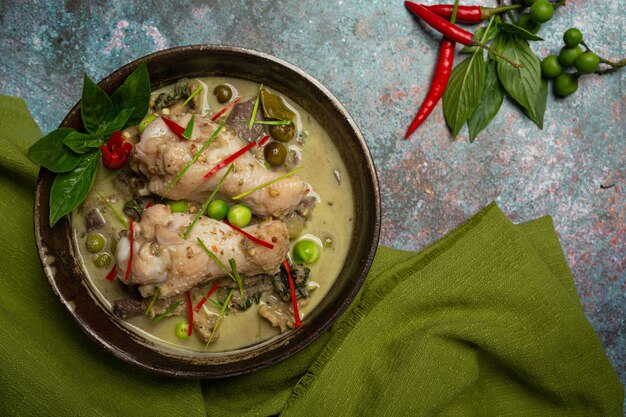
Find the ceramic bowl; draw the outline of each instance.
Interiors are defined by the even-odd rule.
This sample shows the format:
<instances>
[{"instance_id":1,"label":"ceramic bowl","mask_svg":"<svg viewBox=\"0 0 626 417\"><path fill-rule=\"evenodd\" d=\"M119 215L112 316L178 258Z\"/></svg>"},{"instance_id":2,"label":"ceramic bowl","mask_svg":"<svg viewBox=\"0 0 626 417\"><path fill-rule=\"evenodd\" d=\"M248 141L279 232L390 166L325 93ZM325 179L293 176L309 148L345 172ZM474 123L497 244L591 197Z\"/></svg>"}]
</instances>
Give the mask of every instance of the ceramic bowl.
<instances>
[{"instance_id":1,"label":"ceramic bowl","mask_svg":"<svg viewBox=\"0 0 626 417\"><path fill-rule=\"evenodd\" d=\"M56 295L80 328L98 345L118 358L147 371L178 378L219 378L247 373L276 363L304 348L335 322L353 300L367 275L376 250L380 228L380 195L375 168L363 137L353 120L336 98L323 86L309 75L293 65L264 53L236 47L203 45L194 45L175 48L158 52L139 59L117 70L103 80L99 84L108 94L112 93L138 65L146 61L153 89L164 86L184 77L213 76L226 76L251 80L279 90L294 100L314 116L331 135L347 167L354 194L355 206L354 228L351 239L351 250L340 274L327 296L303 321L302 326L270 342L235 351L220 354L177 351L173 352L129 330L101 303L91 287L77 258L78 253L68 217L61 219L52 229L48 222L49 211L48 202L54 174L42 168L38 178L34 211L36 241L44 271ZM61 126L82 129L79 102L64 119Z\"/></svg>"}]
</instances>

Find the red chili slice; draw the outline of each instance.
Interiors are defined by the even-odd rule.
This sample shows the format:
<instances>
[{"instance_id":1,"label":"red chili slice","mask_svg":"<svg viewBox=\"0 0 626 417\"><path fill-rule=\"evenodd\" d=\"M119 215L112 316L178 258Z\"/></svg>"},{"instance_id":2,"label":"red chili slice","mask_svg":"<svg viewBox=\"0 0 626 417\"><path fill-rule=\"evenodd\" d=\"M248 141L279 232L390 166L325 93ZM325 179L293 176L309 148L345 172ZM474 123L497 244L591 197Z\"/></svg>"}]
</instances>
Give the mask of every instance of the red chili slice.
<instances>
[{"instance_id":1,"label":"red chili slice","mask_svg":"<svg viewBox=\"0 0 626 417\"><path fill-rule=\"evenodd\" d=\"M295 287L291 273L288 261L284 259L283 264L287 272L290 289L292 304L294 310L295 322L295 326L296 328L300 327L301 323L295 290Z\"/></svg>"},{"instance_id":2,"label":"red chili slice","mask_svg":"<svg viewBox=\"0 0 626 417\"><path fill-rule=\"evenodd\" d=\"M213 175L226 166L238 158L246 152L257 144L256 142L252 142L247 145L234 153L233 154L217 164L206 174L205 173L204 179L206 179Z\"/></svg>"},{"instance_id":3,"label":"red chili slice","mask_svg":"<svg viewBox=\"0 0 626 417\"><path fill-rule=\"evenodd\" d=\"M273 250L274 246L274 245L270 243L260 239L250 234L236 226L228 222L223 222L235 230L242 234L247 238L258 244Z\"/></svg>"}]
</instances>

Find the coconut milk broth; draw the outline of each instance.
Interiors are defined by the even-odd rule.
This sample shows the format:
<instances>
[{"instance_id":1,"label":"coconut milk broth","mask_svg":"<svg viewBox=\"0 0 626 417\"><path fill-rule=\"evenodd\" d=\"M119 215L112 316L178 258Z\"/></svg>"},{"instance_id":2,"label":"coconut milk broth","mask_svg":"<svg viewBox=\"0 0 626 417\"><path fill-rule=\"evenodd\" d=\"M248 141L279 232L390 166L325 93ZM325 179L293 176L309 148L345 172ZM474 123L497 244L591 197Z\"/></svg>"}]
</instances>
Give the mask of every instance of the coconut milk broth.
<instances>
[{"instance_id":1,"label":"coconut milk broth","mask_svg":"<svg viewBox=\"0 0 626 417\"><path fill-rule=\"evenodd\" d=\"M305 318L326 295L341 270L348 253L352 233L354 208L349 175L336 147L315 118L290 99L282 95L297 114L298 133L304 138L302 145L294 139L287 144L300 147L302 159L300 164L303 168L297 175L311 185L320 198L301 236L310 234L322 240L331 239L332 245L325 246L319 260L311 266L310 280L320 285L300 308L301 318ZM72 214L72 224L77 248L90 285L105 308L112 312L114 300L128 297L125 285L117 280L113 283L107 281L105 277L111 268L97 268L93 262L94 254L87 251L85 244L86 233L83 206L91 204L99 207L107 221L105 236L116 234L125 227L104 204L98 195L92 191L81 207ZM258 305L254 304L246 311L231 311L222 318L219 328L220 338L209 345L207 352L225 352L243 348L277 337L281 333L257 313ZM134 317L120 321L133 331L153 341L174 348L203 351L206 344L196 336L183 340L176 338L174 330L177 322L188 319L186 315L166 318L157 323L152 322L147 316ZM242 102L255 98L259 90L259 84L244 80L220 77L199 78L206 84L203 100L213 114L225 106L218 103L212 92L215 86L226 83L235 87ZM108 200L119 213L123 213L123 204L113 184L116 173L100 167L93 187ZM208 302L203 306L216 315L220 309ZM194 305L202 299L203 294L196 294L193 298ZM171 90L171 85L155 91L155 94ZM105 250L111 252L111 239L107 239ZM291 240L291 249L298 239ZM280 172L286 171L280 167L274 169Z\"/></svg>"}]
</instances>

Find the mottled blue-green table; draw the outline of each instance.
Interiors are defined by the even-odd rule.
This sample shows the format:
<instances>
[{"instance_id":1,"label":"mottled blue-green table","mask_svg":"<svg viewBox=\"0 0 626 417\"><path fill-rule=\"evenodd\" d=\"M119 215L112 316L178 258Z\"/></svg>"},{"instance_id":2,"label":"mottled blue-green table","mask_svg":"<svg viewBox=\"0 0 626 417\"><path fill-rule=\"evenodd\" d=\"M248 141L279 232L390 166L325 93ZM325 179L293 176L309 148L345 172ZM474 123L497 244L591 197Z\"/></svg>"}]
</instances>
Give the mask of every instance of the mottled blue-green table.
<instances>
[{"instance_id":1,"label":"mottled blue-green table","mask_svg":"<svg viewBox=\"0 0 626 417\"><path fill-rule=\"evenodd\" d=\"M328 87L354 117L367 140L378 167L383 196L382 244L417 251L443 235L493 199L517 222L548 214L553 217L587 314L623 383L626 379L625 309L626 301L626 201L624 197L626 171L625 73L583 78L578 93L565 100L549 99L544 131L540 131L515 108L506 104L497 118L473 145L468 142L466 129L454 142L445 125L440 105L410 142L401 138L428 88L440 38L417 23L403 7L403 1L226 1L189 4L172 0L112 2L96 1L16 1L0 3L0 93L23 97L44 132L54 129L80 96L83 71L98 80L127 62L157 50L186 44L207 43L236 45L267 52L301 67ZM547 40L535 50L544 56L559 49L561 33L572 24L582 29L587 43L603 56L615 58L626 57L626 42L624 35L626 0L599 2L571 0L539 34Z\"/></svg>"}]
</instances>

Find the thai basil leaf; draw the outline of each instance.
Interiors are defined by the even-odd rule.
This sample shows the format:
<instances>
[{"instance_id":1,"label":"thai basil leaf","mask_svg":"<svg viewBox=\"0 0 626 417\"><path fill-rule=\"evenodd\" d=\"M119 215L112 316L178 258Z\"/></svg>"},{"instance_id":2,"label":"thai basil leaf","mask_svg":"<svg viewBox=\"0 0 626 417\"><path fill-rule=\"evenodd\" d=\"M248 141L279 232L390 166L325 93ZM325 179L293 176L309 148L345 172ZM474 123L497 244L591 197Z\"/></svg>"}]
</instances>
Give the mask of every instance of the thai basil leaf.
<instances>
[{"instance_id":1,"label":"thai basil leaf","mask_svg":"<svg viewBox=\"0 0 626 417\"><path fill-rule=\"evenodd\" d=\"M105 136L105 140L114 132L123 129L128 123L128 121L134 111L134 107L129 108L121 110L120 112L112 121L100 126L98 133L100 135Z\"/></svg>"},{"instance_id":2,"label":"thai basil leaf","mask_svg":"<svg viewBox=\"0 0 626 417\"><path fill-rule=\"evenodd\" d=\"M73 151L78 154L84 154L96 148L100 147L103 143L101 136L82 133L75 131L69 134L62 142Z\"/></svg>"},{"instance_id":3,"label":"thai basil leaf","mask_svg":"<svg viewBox=\"0 0 626 417\"><path fill-rule=\"evenodd\" d=\"M473 55L467 58L455 67L452 72L449 82L443 97L443 106L445 118L448 125L452 131L455 138L463 126L469 119L474 111L482 93L485 76L485 62L482 51L476 51Z\"/></svg>"},{"instance_id":4,"label":"thai basil leaf","mask_svg":"<svg viewBox=\"0 0 626 417\"><path fill-rule=\"evenodd\" d=\"M485 80L482 95L474 112L468 122L469 134L470 142L473 142L477 136L491 121L499 111L504 98L504 92L498 79L497 70L497 63L492 60L488 60L486 67Z\"/></svg>"},{"instance_id":5,"label":"thai basil leaf","mask_svg":"<svg viewBox=\"0 0 626 417\"><path fill-rule=\"evenodd\" d=\"M118 113L125 109L132 109L130 116L122 127L136 125L141 121L148 111L150 98L150 81L146 63L144 62L131 73L120 87L115 91L111 97L116 113Z\"/></svg>"},{"instance_id":6,"label":"thai basil leaf","mask_svg":"<svg viewBox=\"0 0 626 417\"><path fill-rule=\"evenodd\" d=\"M100 150L82 155L81 159L77 167L73 171L64 173L58 174L55 179L50 192L50 206L49 221L52 228L61 218L76 208L85 198L89 191L95 177L96 172L100 155Z\"/></svg>"},{"instance_id":7,"label":"thai basil leaf","mask_svg":"<svg viewBox=\"0 0 626 417\"><path fill-rule=\"evenodd\" d=\"M530 48L527 41L511 36L501 43L501 53L512 61L524 65L522 68L516 68L502 60L498 59L498 74L500 81L507 92L512 98L531 114L534 116L534 109L538 96L541 85L541 76L540 61Z\"/></svg>"},{"instance_id":8,"label":"thai basil leaf","mask_svg":"<svg viewBox=\"0 0 626 417\"><path fill-rule=\"evenodd\" d=\"M106 93L85 74L81 103L81 115L84 126L88 133L96 134L101 125L113 120L116 114L111 100Z\"/></svg>"},{"instance_id":9,"label":"thai basil leaf","mask_svg":"<svg viewBox=\"0 0 626 417\"><path fill-rule=\"evenodd\" d=\"M536 124L539 129L543 129L543 124L547 101L548 95L548 81L542 78L541 85L537 99L534 108L534 115L524 109L524 113Z\"/></svg>"},{"instance_id":10,"label":"thai basil leaf","mask_svg":"<svg viewBox=\"0 0 626 417\"><path fill-rule=\"evenodd\" d=\"M66 137L75 131L70 128L58 128L40 139L29 148L28 153L29 158L34 162L53 172L59 173L72 171L78 165L81 160L81 156L73 152L63 143Z\"/></svg>"},{"instance_id":11,"label":"thai basil leaf","mask_svg":"<svg viewBox=\"0 0 626 417\"><path fill-rule=\"evenodd\" d=\"M503 22L499 25L502 30L515 36L519 38L528 40L533 41L543 41L544 39L540 37L517 25L506 22Z\"/></svg>"}]
</instances>

